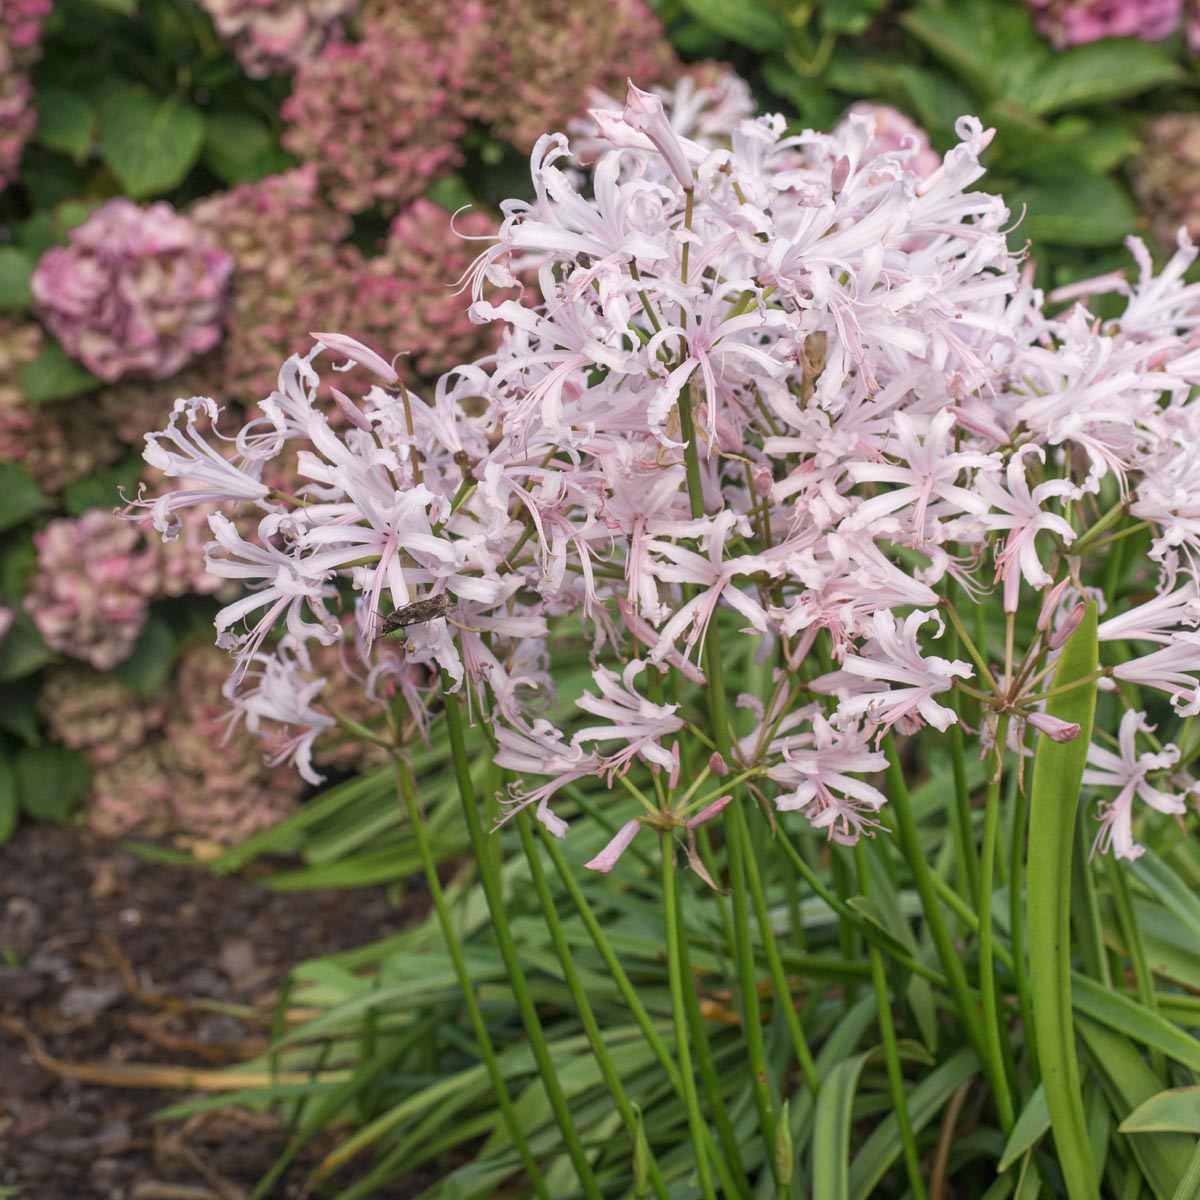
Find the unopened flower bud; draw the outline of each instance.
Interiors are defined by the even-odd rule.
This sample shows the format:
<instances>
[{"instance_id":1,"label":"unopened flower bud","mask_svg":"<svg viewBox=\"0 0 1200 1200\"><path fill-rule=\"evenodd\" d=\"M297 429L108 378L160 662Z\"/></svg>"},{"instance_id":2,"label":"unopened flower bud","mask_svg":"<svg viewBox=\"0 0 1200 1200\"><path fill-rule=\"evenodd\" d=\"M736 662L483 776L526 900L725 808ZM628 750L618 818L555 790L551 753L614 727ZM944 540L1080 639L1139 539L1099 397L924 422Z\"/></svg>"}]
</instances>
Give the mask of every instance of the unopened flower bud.
<instances>
[{"instance_id":1,"label":"unopened flower bud","mask_svg":"<svg viewBox=\"0 0 1200 1200\"><path fill-rule=\"evenodd\" d=\"M719 816L732 799L732 795L725 795L708 805L693 817L686 822L686 829L694 830Z\"/></svg>"},{"instance_id":2,"label":"unopened flower bud","mask_svg":"<svg viewBox=\"0 0 1200 1200\"><path fill-rule=\"evenodd\" d=\"M617 833L597 855L584 864L585 868L603 873L611 872L640 829L641 823L640 818L634 818L624 824Z\"/></svg>"},{"instance_id":3,"label":"unopened flower bud","mask_svg":"<svg viewBox=\"0 0 1200 1200\"><path fill-rule=\"evenodd\" d=\"M1038 632L1044 632L1048 629L1064 593L1071 580L1065 578L1045 593L1037 623Z\"/></svg>"},{"instance_id":4,"label":"unopened flower bud","mask_svg":"<svg viewBox=\"0 0 1200 1200\"><path fill-rule=\"evenodd\" d=\"M682 142L666 115L662 101L657 95L640 90L629 80L626 102L623 113L624 120L630 127L648 137L655 147L663 156L668 166L684 189L689 191L694 188L694 176Z\"/></svg>"},{"instance_id":5,"label":"unopened flower bud","mask_svg":"<svg viewBox=\"0 0 1200 1200\"><path fill-rule=\"evenodd\" d=\"M714 751L709 760L709 768L712 774L720 778L726 777L729 773L729 767L723 756L719 752Z\"/></svg>"},{"instance_id":6,"label":"unopened flower bud","mask_svg":"<svg viewBox=\"0 0 1200 1200\"><path fill-rule=\"evenodd\" d=\"M1086 610L1086 605L1081 601L1076 604L1060 627L1052 636L1049 642L1049 648L1054 651L1060 648L1078 628L1082 621Z\"/></svg>"},{"instance_id":7,"label":"unopened flower bud","mask_svg":"<svg viewBox=\"0 0 1200 1200\"><path fill-rule=\"evenodd\" d=\"M331 388L337 409L348 422L355 427L365 432L370 432L372 428L371 423L356 405L342 392L335 388Z\"/></svg>"},{"instance_id":8,"label":"unopened flower bud","mask_svg":"<svg viewBox=\"0 0 1200 1200\"><path fill-rule=\"evenodd\" d=\"M1080 727L1078 723L1069 722L1045 713L1035 712L1029 714L1027 719L1030 725L1056 742L1062 743L1074 740L1080 734Z\"/></svg>"}]
</instances>

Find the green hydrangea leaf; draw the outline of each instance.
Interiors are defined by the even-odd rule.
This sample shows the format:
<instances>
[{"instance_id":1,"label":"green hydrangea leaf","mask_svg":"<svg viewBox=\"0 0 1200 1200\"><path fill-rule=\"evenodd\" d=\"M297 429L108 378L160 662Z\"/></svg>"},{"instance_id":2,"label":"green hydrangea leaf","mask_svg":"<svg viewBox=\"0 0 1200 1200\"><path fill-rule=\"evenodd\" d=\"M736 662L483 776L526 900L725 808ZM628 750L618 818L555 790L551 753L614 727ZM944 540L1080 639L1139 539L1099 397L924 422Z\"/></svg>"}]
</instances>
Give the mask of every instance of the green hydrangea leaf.
<instances>
[{"instance_id":1,"label":"green hydrangea leaf","mask_svg":"<svg viewBox=\"0 0 1200 1200\"><path fill-rule=\"evenodd\" d=\"M204 144L205 120L202 112L185 102L160 99L141 89L128 89L112 95L103 106L101 125L101 148L103 157L129 195L139 199L163 193L177 186L197 162Z\"/></svg>"}]
</instances>

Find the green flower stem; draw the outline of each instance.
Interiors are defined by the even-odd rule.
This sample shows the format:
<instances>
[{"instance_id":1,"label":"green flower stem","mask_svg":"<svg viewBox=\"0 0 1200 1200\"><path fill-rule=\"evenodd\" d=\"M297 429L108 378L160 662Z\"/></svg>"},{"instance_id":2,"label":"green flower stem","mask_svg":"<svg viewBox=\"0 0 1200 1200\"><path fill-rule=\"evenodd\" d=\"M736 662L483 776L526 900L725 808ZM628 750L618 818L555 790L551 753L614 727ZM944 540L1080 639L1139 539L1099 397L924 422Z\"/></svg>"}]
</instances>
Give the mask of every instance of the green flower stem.
<instances>
[{"instance_id":1,"label":"green flower stem","mask_svg":"<svg viewBox=\"0 0 1200 1200\"><path fill-rule=\"evenodd\" d=\"M418 807L410 771L404 757L393 753L392 762L399 792L403 800L435 910L468 1013L469 1019L505 1123L534 1192L542 1200L552 1200L519 1123L494 1051L445 899L424 825L424 817Z\"/></svg>"},{"instance_id":2,"label":"green flower stem","mask_svg":"<svg viewBox=\"0 0 1200 1200\"><path fill-rule=\"evenodd\" d=\"M992 905L1001 805L1002 766L1009 720L1007 713L999 717L995 733L995 746L998 760L994 778L990 781L987 793L978 898L976 905L980 920L979 943L980 969L980 984L987 1052L991 1067L996 1104L1002 1127L1007 1135L1011 1131L1015 1118L1012 1096L1005 1068L1004 1053L1005 1040L1001 1031L1000 1002L995 975Z\"/></svg>"},{"instance_id":3,"label":"green flower stem","mask_svg":"<svg viewBox=\"0 0 1200 1200\"><path fill-rule=\"evenodd\" d=\"M1001 1085L996 1078L998 1066L988 1053L987 1035L981 1024L969 991L964 970L940 907L934 873L925 858L893 737L889 732L883 743L888 762L887 775L890 806L902 852L912 873L931 934L962 1024L976 1054L993 1095L998 1095L1002 1087L1007 1088L1006 1079ZM947 885L946 892L957 897Z\"/></svg>"},{"instance_id":4,"label":"green flower stem","mask_svg":"<svg viewBox=\"0 0 1200 1200\"><path fill-rule=\"evenodd\" d=\"M955 788L955 806L960 872L960 887L966 896L977 896L979 868L974 838L970 793L967 782L964 747L961 725L956 722L950 730L951 758Z\"/></svg>"},{"instance_id":5,"label":"green flower stem","mask_svg":"<svg viewBox=\"0 0 1200 1200\"><path fill-rule=\"evenodd\" d=\"M747 1184L748 1176L742 1161L737 1134L734 1129L712 1056L710 1041L701 1011L696 986L684 987L683 998L698 1070L706 1099L715 1124L724 1160L729 1164L729 1173L741 1182L732 1186L722 1178L727 1195L747 1198L749 1194ZM694 981L686 932L684 929L680 941L679 954L683 977L687 981Z\"/></svg>"},{"instance_id":6,"label":"green flower stem","mask_svg":"<svg viewBox=\"0 0 1200 1200\"><path fill-rule=\"evenodd\" d=\"M508 923L500 879L492 858L479 813L467 756L462 716L458 698L450 692L450 681L443 671L443 688L448 730L457 783L469 837L480 875L496 938L538 1069L540 1078L565 1141L567 1151L585 1195L591 1200L602 1200L602 1194L584 1150L555 1070L525 978Z\"/></svg>"},{"instance_id":7,"label":"green flower stem","mask_svg":"<svg viewBox=\"0 0 1200 1200\"><path fill-rule=\"evenodd\" d=\"M811 1052L792 999L787 979L767 907L765 894L755 854L747 839L743 839L747 846L745 859L746 873L764 946L776 993L776 1004L780 1007L792 1041L797 1061L810 1092L815 1096L819 1089L819 1079ZM739 818L744 825L746 816L739 810Z\"/></svg>"},{"instance_id":8,"label":"green flower stem","mask_svg":"<svg viewBox=\"0 0 1200 1200\"><path fill-rule=\"evenodd\" d=\"M868 949L871 972L891 1094L913 1200L925 1200L927 1193L921 1169L920 1158L909 1114L892 1013L888 986L882 955L876 946L869 944ZM869 874L865 846L860 838L855 847L859 891L865 896L870 896Z\"/></svg>"},{"instance_id":9,"label":"green flower stem","mask_svg":"<svg viewBox=\"0 0 1200 1200\"><path fill-rule=\"evenodd\" d=\"M584 925L630 1012L680 1100L686 1102L683 1080L676 1064L607 938L553 836L539 826L543 843ZM735 1184L733 1172L718 1150L710 1130L706 1124L704 1130L705 1146L710 1154L726 1196L732 1197L744 1194L744 1188ZM735 1156L731 1161L737 1163L735 1139L731 1144Z\"/></svg>"},{"instance_id":10,"label":"green flower stem","mask_svg":"<svg viewBox=\"0 0 1200 1200\"><path fill-rule=\"evenodd\" d=\"M575 967L570 948L561 926L536 843L530 828L528 813L522 810L515 818L534 885L563 971L564 979L573 997L598 1066L631 1139L631 1150L636 1146L638 1127L637 1117L608 1054L599 1025ZM667 1200L668 1194L659 1167L650 1151L646 1164L651 1187L660 1200Z\"/></svg>"},{"instance_id":11,"label":"green flower stem","mask_svg":"<svg viewBox=\"0 0 1200 1200\"><path fill-rule=\"evenodd\" d=\"M1158 1013L1158 1007L1151 973L1146 956L1144 945L1121 862L1113 856L1106 856L1106 869L1112 888L1121 933L1134 970L1138 998L1151 1012ZM1167 1080L1165 1059L1160 1051L1150 1050L1150 1066L1163 1082Z\"/></svg>"},{"instance_id":12,"label":"green flower stem","mask_svg":"<svg viewBox=\"0 0 1200 1200\"><path fill-rule=\"evenodd\" d=\"M763 1045L760 1008L755 977L752 939L749 924L745 862L747 832L744 814L737 802L727 811L725 824L734 931L734 945L745 1037L767 1161L774 1164L775 1122ZM725 762L731 765L731 747L718 622L715 613L706 632L704 651L705 672L708 685L706 692L712 735ZM697 441L692 411L692 389L690 385L680 396L678 403L681 436L685 443L685 468L692 516L698 519L705 515Z\"/></svg>"},{"instance_id":13,"label":"green flower stem","mask_svg":"<svg viewBox=\"0 0 1200 1200\"><path fill-rule=\"evenodd\" d=\"M840 922L852 924L868 941L874 941L878 935L877 931L857 913L826 887L820 878L804 860L781 829L777 825L777 841L798 874L829 907L839 918ZM894 961L939 987L947 987L945 976L917 959L911 957L889 943L887 950Z\"/></svg>"},{"instance_id":14,"label":"green flower stem","mask_svg":"<svg viewBox=\"0 0 1200 1200\"><path fill-rule=\"evenodd\" d=\"M670 834L665 832L660 836L663 888L663 901L666 917L667 944L670 985L679 1066L700 1187L705 1200L717 1200L708 1166L704 1135L706 1127L701 1114L691 1062L687 1018L684 1006L684 990L694 988L690 975L685 979L681 949L683 940L677 891L673 841Z\"/></svg>"},{"instance_id":15,"label":"green flower stem","mask_svg":"<svg viewBox=\"0 0 1200 1200\"><path fill-rule=\"evenodd\" d=\"M1009 900L1010 939L1012 950L1012 971L1017 992L1028 1057L1031 1062L1037 1063L1036 1037L1026 956L1024 874L1029 801L1027 788L1018 786L1015 798L1011 834Z\"/></svg>"}]
</instances>

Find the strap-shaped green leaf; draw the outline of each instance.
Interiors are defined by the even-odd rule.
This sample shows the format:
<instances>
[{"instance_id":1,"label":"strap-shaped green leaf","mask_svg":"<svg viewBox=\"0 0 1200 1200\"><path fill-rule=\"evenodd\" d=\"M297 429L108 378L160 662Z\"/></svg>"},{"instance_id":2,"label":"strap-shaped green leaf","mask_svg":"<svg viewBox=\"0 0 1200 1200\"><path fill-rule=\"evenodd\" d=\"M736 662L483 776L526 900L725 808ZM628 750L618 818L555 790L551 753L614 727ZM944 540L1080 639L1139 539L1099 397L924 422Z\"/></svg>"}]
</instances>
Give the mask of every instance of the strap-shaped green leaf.
<instances>
[{"instance_id":1,"label":"strap-shaped green leaf","mask_svg":"<svg viewBox=\"0 0 1200 1200\"><path fill-rule=\"evenodd\" d=\"M1080 726L1079 737L1061 744L1045 737L1039 739L1032 779L1026 900L1032 997L1039 1065L1061 1170L1071 1200L1094 1200L1099 1193L1083 1109L1071 1006L1070 955L1070 888L1073 836L1080 787L1094 720L1096 693L1095 673L1098 660L1096 605L1089 604L1083 621L1064 648L1055 672L1048 713Z\"/></svg>"}]
</instances>

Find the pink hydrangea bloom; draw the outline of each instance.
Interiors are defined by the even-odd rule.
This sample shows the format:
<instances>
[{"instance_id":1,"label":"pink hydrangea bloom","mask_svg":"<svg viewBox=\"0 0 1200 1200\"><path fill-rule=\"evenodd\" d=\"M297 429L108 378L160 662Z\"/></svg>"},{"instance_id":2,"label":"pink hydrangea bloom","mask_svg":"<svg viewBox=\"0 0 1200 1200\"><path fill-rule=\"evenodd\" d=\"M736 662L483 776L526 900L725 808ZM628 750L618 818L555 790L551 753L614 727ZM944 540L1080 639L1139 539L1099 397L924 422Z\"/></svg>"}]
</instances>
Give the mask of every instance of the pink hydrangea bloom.
<instances>
[{"instance_id":1,"label":"pink hydrangea bloom","mask_svg":"<svg viewBox=\"0 0 1200 1200\"><path fill-rule=\"evenodd\" d=\"M274 74L287 73L313 58L327 42L337 39L357 7L357 0L201 0L202 6L209 12L220 35L228 42L242 67L251 78L262 78Z\"/></svg>"},{"instance_id":2,"label":"pink hydrangea bloom","mask_svg":"<svg viewBox=\"0 0 1200 1200\"><path fill-rule=\"evenodd\" d=\"M70 749L81 752L94 767L113 765L143 745L149 736L161 726L166 707L164 695L141 697L112 677L85 666L64 665L53 667L47 672L38 700L38 710L54 740Z\"/></svg>"},{"instance_id":3,"label":"pink hydrangea bloom","mask_svg":"<svg viewBox=\"0 0 1200 1200\"><path fill-rule=\"evenodd\" d=\"M231 726L221 688L228 673L228 656L210 646L196 646L185 649L172 681L170 706L163 728L163 739L159 746L160 759L172 785L170 805L174 830L227 843L236 842L274 823L293 810L305 785L288 765L271 766L264 758L263 743L240 726Z\"/></svg>"},{"instance_id":4,"label":"pink hydrangea bloom","mask_svg":"<svg viewBox=\"0 0 1200 1200\"><path fill-rule=\"evenodd\" d=\"M448 81L448 64L441 58L421 52L421 47L402 45L384 25L368 20L362 31L362 40L355 44L332 44L298 71L293 91L281 110L288 125L284 146L319 170L338 209L354 213L377 204L391 208L424 192L429 184L462 161L458 140L467 129Z\"/></svg>"},{"instance_id":5,"label":"pink hydrangea bloom","mask_svg":"<svg viewBox=\"0 0 1200 1200\"><path fill-rule=\"evenodd\" d=\"M37 116L28 70L40 56L40 42L42 26L52 7L51 0L0 0L0 191L15 178L25 144L36 126Z\"/></svg>"},{"instance_id":6,"label":"pink hydrangea bloom","mask_svg":"<svg viewBox=\"0 0 1200 1200\"><path fill-rule=\"evenodd\" d=\"M16 462L33 477L43 491L55 495L67 484L116 461L123 451L105 417L89 401L28 404L20 384L20 369L38 356L45 339L40 325L23 317L0 314L0 461Z\"/></svg>"},{"instance_id":7,"label":"pink hydrangea bloom","mask_svg":"<svg viewBox=\"0 0 1200 1200\"><path fill-rule=\"evenodd\" d=\"M1133 165L1131 177L1142 212L1160 248L1168 252L1174 248L1178 231L1182 226L1193 240L1200 239L1200 114L1188 112L1158 114L1144 128L1144 149Z\"/></svg>"},{"instance_id":8,"label":"pink hydrangea bloom","mask_svg":"<svg viewBox=\"0 0 1200 1200\"><path fill-rule=\"evenodd\" d=\"M49 249L41 258L30 282L37 314L69 353L101 378L110 382L127 375L164 379L220 341L226 289L233 266L233 258L202 235L194 224L162 201L144 209L121 197L109 201L70 234L69 246Z\"/></svg>"},{"instance_id":9,"label":"pink hydrangea bloom","mask_svg":"<svg viewBox=\"0 0 1200 1200\"><path fill-rule=\"evenodd\" d=\"M1182 11L1182 0L1026 0L1039 32L1058 49L1113 37L1129 37L1151 42L1163 40L1179 27Z\"/></svg>"},{"instance_id":10,"label":"pink hydrangea bloom","mask_svg":"<svg viewBox=\"0 0 1200 1200\"><path fill-rule=\"evenodd\" d=\"M361 260L356 274L351 279L344 320L337 328L354 328L370 344L388 344L408 353L406 362L418 376L431 379L455 365L481 356L496 345L495 331L471 322L468 303L458 285L477 255L478 239L494 237L498 221L481 212L466 212L454 217L442 207L420 198L402 210L392 222L382 256Z\"/></svg>"},{"instance_id":11,"label":"pink hydrangea bloom","mask_svg":"<svg viewBox=\"0 0 1200 1200\"><path fill-rule=\"evenodd\" d=\"M144 625L149 597L153 591L153 551L143 547L138 529L114 520L109 510L91 509L78 518L56 519L33 535L37 551L37 569L23 605L49 648L88 663L99 670L108 670L127 657Z\"/></svg>"},{"instance_id":12,"label":"pink hydrangea bloom","mask_svg":"<svg viewBox=\"0 0 1200 1200\"><path fill-rule=\"evenodd\" d=\"M307 331L334 325L344 312L349 279L358 260L343 243L351 228L348 218L321 199L316 168L307 166L241 186L195 203L189 214L201 230L236 260L231 284L227 320L228 332L210 371L215 381L208 387L178 387L172 395L218 394L223 402L249 403L273 389L280 361L306 344Z\"/></svg>"}]
</instances>

